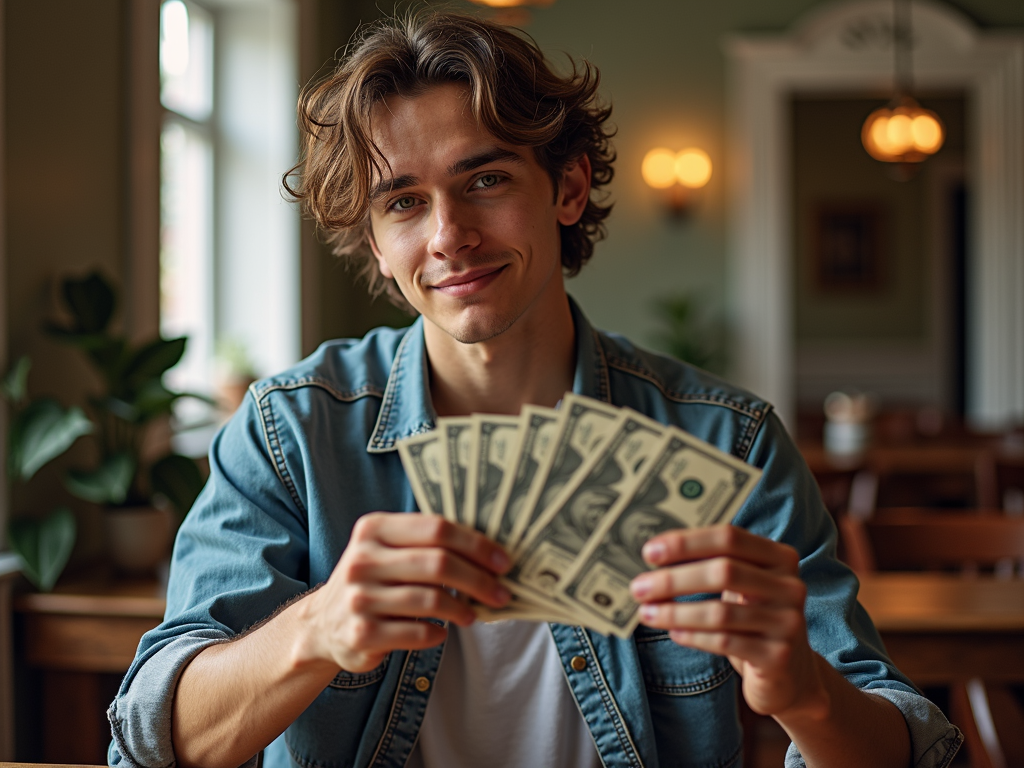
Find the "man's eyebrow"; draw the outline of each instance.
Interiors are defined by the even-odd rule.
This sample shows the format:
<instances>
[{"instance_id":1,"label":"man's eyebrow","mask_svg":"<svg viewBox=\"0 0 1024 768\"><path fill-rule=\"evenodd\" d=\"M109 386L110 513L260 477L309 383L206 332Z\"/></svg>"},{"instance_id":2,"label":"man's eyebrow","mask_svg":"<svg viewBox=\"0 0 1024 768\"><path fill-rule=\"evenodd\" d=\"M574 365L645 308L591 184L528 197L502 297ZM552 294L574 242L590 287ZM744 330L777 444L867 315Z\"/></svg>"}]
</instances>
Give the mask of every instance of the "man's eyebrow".
<instances>
[{"instance_id":1,"label":"man's eyebrow","mask_svg":"<svg viewBox=\"0 0 1024 768\"><path fill-rule=\"evenodd\" d=\"M397 177L385 179L378 182L371 190L369 197L371 201L375 202L396 190L399 190L417 185L420 181L417 177L410 175L403 175Z\"/></svg>"},{"instance_id":2,"label":"man's eyebrow","mask_svg":"<svg viewBox=\"0 0 1024 768\"><path fill-rule=\"evenodd\" d=\"M511 162L524 164L525 160L520 154L512 150L498 147L494 147L478 154L454 162L447 170L448 176L457 176L471 171L484 165L495 162ZM375 202L395 191L414 186L420 183L418 177L409 174L387 179L383 179L373 186L368 199Z\"/></svg>"},{"instance_id":3,"label":"man's eyebrow","mask_svg":"<svg viewBox=\"0 0 1024 768\"><path fill-rule=\"evenodd\" d=\"M508 161L522 164L526 162L521 155L512 150L499 147L495 147L473 156L456 161L448 169L448 175L453 176L464 174L484 165L495 162Z\"/></svg>"}]
</instances>

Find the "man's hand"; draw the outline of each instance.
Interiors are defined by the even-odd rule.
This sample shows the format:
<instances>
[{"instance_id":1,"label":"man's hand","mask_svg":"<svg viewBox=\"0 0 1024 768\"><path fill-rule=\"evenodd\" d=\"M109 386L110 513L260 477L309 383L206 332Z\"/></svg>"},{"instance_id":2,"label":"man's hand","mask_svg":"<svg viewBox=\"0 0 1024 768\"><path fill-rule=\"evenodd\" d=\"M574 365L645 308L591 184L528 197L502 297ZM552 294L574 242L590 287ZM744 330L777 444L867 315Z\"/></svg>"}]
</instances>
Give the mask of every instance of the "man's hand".
<instances>
[{"instance_id":1,"label":"man's hand","mask_svg":"<svg viewBox=\"0 0 1024 768\"><path fill-rule=\"evenodd\" d=\"M667 532L650 540L642 550L646 561L658 569L637 577L631 584L633 596L641 602L641 620L650 627L668 629L675 643L726 656L741 676L744 696L752 710L761 714L778 715L799 712L811 715L828 707L828 694L819 674L818 658L809 645L804 616L806 588L799 576L799 557L794 549L733 526L716 526L707 528ZM700 593L720 593L722 598L695 602L674 602L675 597Z\"/></svg>"},{"instance_id":2,"label":"man's hand","mask_svg":"<svg viewBox=\"0 0 1024 768\"><path fill-rule=\"evenodd\" d=\"M451 588L481 603L498 608L507 603L511 596L495 577L510 568L509 558L501 547L478 532L432 515L373 513L361 517L354 526L349 543L326 584L304 601L303 613L313 630L309 635L313 642L312 656L331 659L344 670L356 673L374 669L392 649L414 650L435 646L445 639L446 629L424 619L430 618L466 626L474 622L474 613L467 603L450 593Z\"/></svg>"}]
</instances>

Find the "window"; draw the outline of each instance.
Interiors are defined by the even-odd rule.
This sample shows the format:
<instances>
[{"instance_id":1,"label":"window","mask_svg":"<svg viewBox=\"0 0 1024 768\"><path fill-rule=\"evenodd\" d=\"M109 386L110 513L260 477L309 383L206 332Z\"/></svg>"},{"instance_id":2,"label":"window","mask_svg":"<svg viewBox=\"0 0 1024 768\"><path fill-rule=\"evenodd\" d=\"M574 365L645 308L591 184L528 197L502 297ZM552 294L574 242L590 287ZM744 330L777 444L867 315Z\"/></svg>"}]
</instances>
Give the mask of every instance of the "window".
<instances>
[{"instance_id":1,"label":"window","mask_svg":"<svg viewBox=\"0 0 1024 768\"><path fill-rule=\"evenodd\" d=\"M296 160L298 141L294 110L298 94L297 5L289 0L164 0L161 6L161 100L164 110L161 150L161 332L166 336L188 335L186 358L168 374L168 386L215 395L242 366L258 376L273 374L297 361L299 353L299 213L281 196L280 177ZM210 432L179 439L178 450L195 454L205 451ZM200 414L185 409L177 414L184 423Z\"/></svg>"},{"instance_id":2,"label":"window","mask_svg":"<svg viewBox=\"0 0 1024 768\"><path fill-rule=\"evenodd\" d=\"M210 393L213 387L214 310L213 306L214 244L214 95L213 20L210 14L197 5L179 0L165 0L161 8L160 64L161 68L161 102L165 110L161 139L160 327L163 337L189 336L185 359L168 374L168 384L171 388Z\"/></svg>"}]
</instances>

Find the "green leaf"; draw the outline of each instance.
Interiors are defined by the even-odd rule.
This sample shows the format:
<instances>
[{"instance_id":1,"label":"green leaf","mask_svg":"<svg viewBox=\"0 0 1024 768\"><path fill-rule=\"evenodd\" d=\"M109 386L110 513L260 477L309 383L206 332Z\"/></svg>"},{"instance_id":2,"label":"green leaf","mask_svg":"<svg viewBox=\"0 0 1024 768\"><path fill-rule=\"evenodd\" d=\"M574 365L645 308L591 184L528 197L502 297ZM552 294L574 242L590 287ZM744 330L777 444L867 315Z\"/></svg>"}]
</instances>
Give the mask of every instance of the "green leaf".
<instances>
[{"instance_id":1,"label":"green leaf","mask_svg":"<svg viewBox=\"0 0 1024 768\"><path fill-rule=\"evenodd\" d=\"M27 381L32 361L26 356L21 356L3 379L2 388L5 397L14 404L18 404L27 398Z\"/></svg>"},{"instance_id":2,"label":"green leaf","mask_svg":"<svg viewBox=\"0 0 1024 768\"><path fill-rule=\"evenodd\" d=\"M52 589L72 552L76 537L76 520L69 509L63 507L55 509L46 519L24 519L11 521L9 528L9 538L11 546L21 559L23 573L41 591L48 592Z\"/></svg>"},{"instance_id":3,"label":"green leaf","mask_svg":"<svg viewBox=\"0 0 1024 768\"><path fill-rule=\"evenodd\" d=\"M163 494L183 517L189 511L205 484L198 466L193 459L177 454L171 454L156 462L151 469L151 482L154 492Z\"/></svg>"},{"instance_id":4,"label":"green leaf","mask_svg":"<svg viewBox=\"0 0 1024 768\"><path fill-rule=\"evenodd\" d=\"M12 478L27 481L43 466L66 451L79 437L92 431L93 425L80 408L72 407L65 410L57 401L47 398L33 402L16 416L10 428L9 441L10 471Z\"/></svg>"},{"instance_id":5,"label":"green leaf","mask_svg":"<svg viewBox=\"0 0 1024 768\"><path fill-rule=\"evenodd\" d=\"M158 339L145 345L136 352L124 370L125 385L130 391L137 392L154 379L158 379L169 369L178 363L185 352L187 337L181 337L173 339Z\"/></svg>"},{"instance_id":6,"label":"green leaf","mask_svg":"<svg viewBox=\"0 0 1024 768\"><path fill-rule=\"evenodd\" d=\"M182 396L170 391L157 379L149 382L139 391L133 403L133 407L139 414L139 421L145 421L157 416L170 413L174 402Z\"/></svg>"},{"instance_id":7,"label":"green leaf","mask_svg":"<svg viewBox=\"0 0 1024 768\"><path fill-rule=\"evenodd\" d=\"M100 504L121 504L126 499L135 473L136 465L132 457L123 452L109 457L94 471L71 470L65 475L64 482L67 489L74 495L85 500Z\"/></svg>"},{"instance_id":8,"label":"green leaf","mask_svg":"<svg viewBox=\"0 0 1024 768\"><path fill-rule=\"evenodd\" d=\"M111 414L117 418L129 423L134 424L140 422L140 414L133 404L126 401L120 398L113 396L95 399L91 402L95 408Z\"/></svg>"},{"instance_id":9,"label":"green leaf","mask_svg":"<svg viewBox=\"0 0 1024 768\"><path fill-rule=\"evenodd\" d=\"M94 272L82 279L65 279L62 284L65 303L75 318L74 331L86 334L94 334L104 332L113 314L115 303L114 290L99 272Z\"/></svg>"}]
</instances>

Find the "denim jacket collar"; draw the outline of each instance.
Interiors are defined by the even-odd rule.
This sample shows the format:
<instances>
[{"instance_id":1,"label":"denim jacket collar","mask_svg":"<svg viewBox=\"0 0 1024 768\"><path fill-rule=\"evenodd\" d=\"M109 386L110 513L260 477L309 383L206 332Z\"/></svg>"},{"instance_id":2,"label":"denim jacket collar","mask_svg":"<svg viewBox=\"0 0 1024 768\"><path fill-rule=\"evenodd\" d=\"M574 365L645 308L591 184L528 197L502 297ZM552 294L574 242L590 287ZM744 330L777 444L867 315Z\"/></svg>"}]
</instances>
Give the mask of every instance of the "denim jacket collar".
<instances>
[{"instance_id":1,"label":"denim jacket collar","mask_svg":"<svg viewBox=\"0 0 1024 768\"><path fill-rule=\"evenodd\" d=\"M367 446L368 453L383 453L395 450L396 442L412 435L433 429L436 425L437 415L431 400L429 382L429 364L424 336L424 321L421 315L411 326L399 346L392 365L378 418ZM608 366L598 335L577 305L570 297L569 302L575 329L576 361L573 385L573 392L609 402L610 394Z\"/></svg>"}]
</instances>

